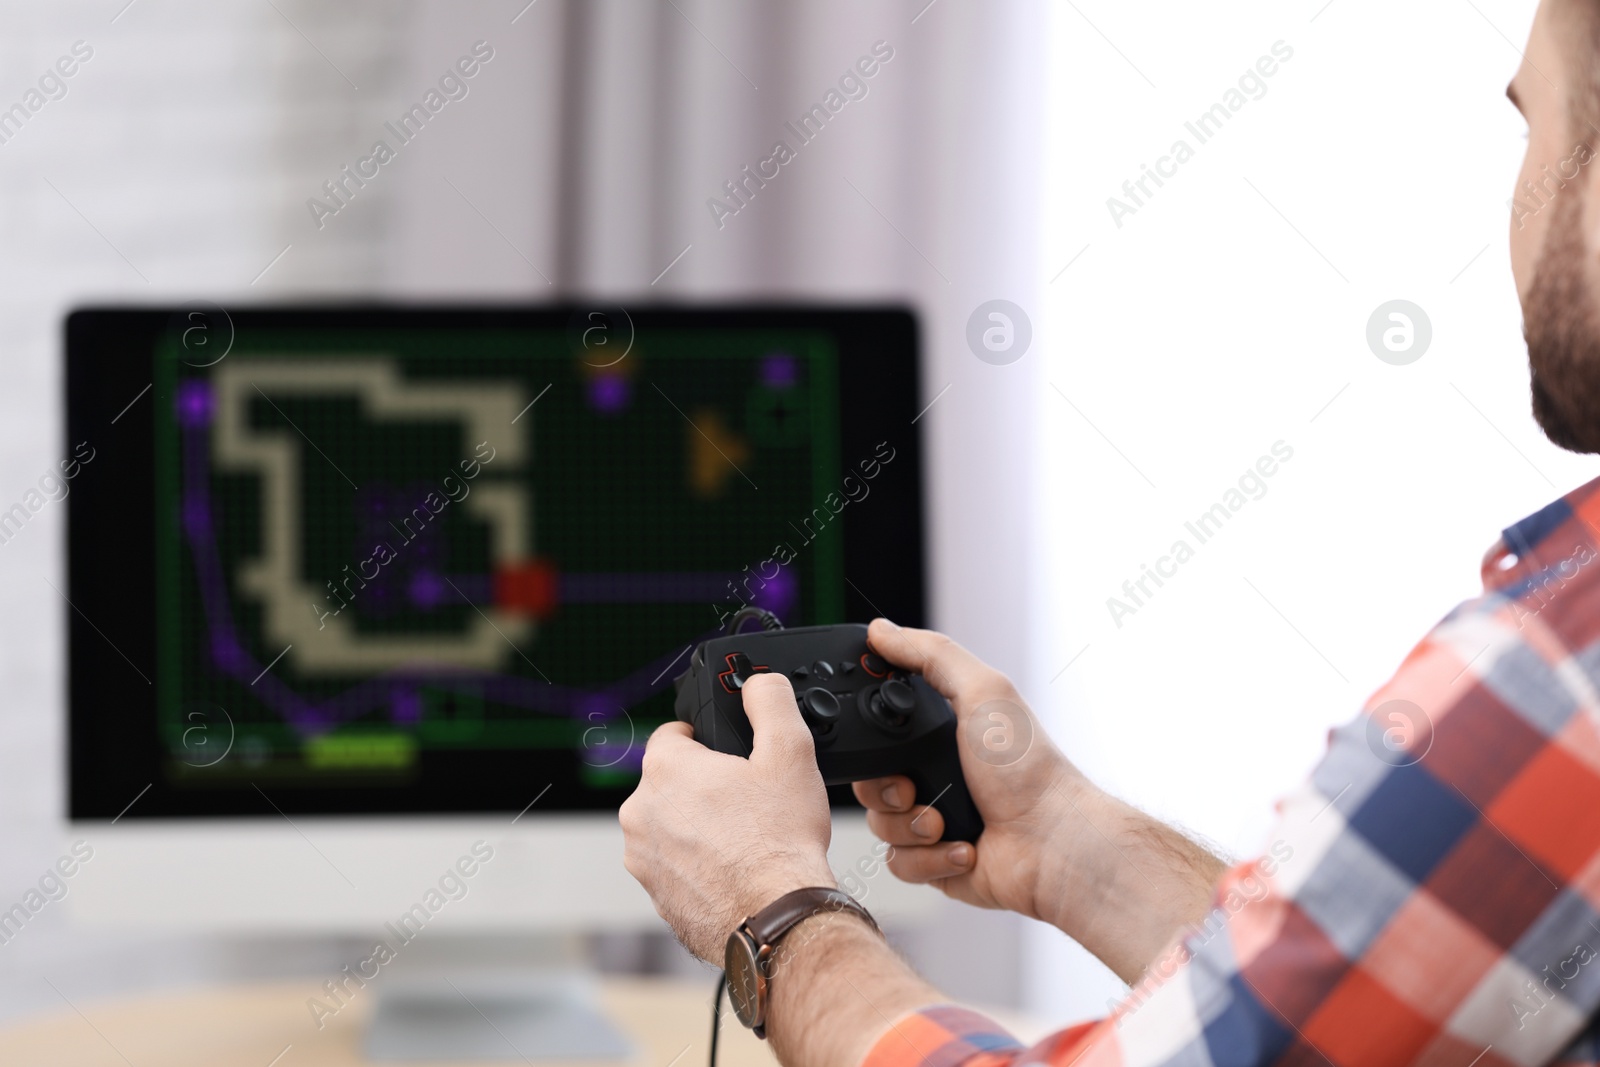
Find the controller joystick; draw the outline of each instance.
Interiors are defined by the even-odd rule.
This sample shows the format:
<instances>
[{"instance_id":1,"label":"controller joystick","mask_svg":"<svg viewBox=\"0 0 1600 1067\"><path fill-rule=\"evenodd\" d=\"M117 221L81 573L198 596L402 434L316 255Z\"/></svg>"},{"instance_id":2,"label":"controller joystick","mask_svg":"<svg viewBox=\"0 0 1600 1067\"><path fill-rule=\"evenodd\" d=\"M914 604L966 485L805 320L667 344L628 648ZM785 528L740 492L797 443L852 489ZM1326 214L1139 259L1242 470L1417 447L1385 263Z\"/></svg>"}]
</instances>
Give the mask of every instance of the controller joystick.
<instances>
[{"instance_id":1,"label":"controller joystick","mask_svg":"<svg viewBox=\"0 0 1600 1067\"><path fill-rule=\"evenodd\" d=\"M868 718L881 727L892 732L902 732L910 723L917 706L917 694L910 684L898 678L890 678L876 688L865 692L864 710Z\"/></svg>"},{"instance_id":2,"label":"controller joystick","mask_svg":"<svg viewBox=\"0 0 1600 1067\"><path fill-rule=\"evenodd\" d=\"M914 783L917 805L931 805L944 817L944 840L976 841L984 826L961 772L955 715L947 702L919 676L898 670L867 648L865 625L845 624L728 635L704 641L691 655L688 669L675 680L677 718L692 725L696 739L718 751L748 758L754 737L743 707L742 685L752 674L767 671L792 678L801 714L813 734L818 768L828 786L903 773Z\"/></svg>"},{"instance_id":3,"label":"controller joystick","mask_svg":"<svg viewBox=\"0 0 1600 1067\"><path fill-rule=\"evenodd\" d=\"M828 690L820 687L812 687L799 696L798 702L801 712L814 733L821 735L831 732L841 713L840 703L835 695Z\"/></svg>"}]
</instances>

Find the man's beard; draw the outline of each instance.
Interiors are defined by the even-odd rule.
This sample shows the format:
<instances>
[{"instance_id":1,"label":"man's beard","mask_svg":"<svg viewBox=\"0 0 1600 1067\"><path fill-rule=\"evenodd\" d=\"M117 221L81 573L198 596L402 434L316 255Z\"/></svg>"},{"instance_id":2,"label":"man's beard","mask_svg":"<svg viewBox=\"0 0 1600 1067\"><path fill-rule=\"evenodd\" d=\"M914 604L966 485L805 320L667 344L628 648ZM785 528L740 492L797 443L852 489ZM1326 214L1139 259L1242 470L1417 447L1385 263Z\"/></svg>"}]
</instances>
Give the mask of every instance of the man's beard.
<instances>
[{"instance_id":1,"label":"man's beard","mask_svg":"<svg viewBox=\"0 0 1600 1067\"><path fill-rule=\"evenodd\" d=\"M1583 205L1581 196L1567 194L1555 206L1529 294L1524 329L1530 362L1533 416L1550 440L1560 447L1579 453L1600 453L1600 328L1597 324L1582 233Z\"/></svg>"}]
</instances>

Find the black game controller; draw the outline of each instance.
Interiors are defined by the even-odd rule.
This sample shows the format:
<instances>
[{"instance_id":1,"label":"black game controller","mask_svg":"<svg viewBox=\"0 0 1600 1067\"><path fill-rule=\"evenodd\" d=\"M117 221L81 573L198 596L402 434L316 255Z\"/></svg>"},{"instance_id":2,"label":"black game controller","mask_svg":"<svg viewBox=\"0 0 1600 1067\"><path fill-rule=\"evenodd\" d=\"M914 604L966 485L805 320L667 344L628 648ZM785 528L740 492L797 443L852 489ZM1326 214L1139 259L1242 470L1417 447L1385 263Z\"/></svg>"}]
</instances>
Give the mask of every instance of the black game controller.
<instances>
[{"instance_id":1,"label":"black game controller","mask_svg":"<svg viewBox=\"0 0 1600 1067\"><path fill-rule=\"evenodd\" d=\"M826 784L837 785L890 775L907 775L915 786L917 804L931 804L944 818L943 840L976 842L984 825L963 778L957 744L957 720L948 703L919 676L893 667L868 650L866 625L845 624L745 633L708 639L694 650L687 670L675 680L677 718L692 725L696 740L717 751L748 758L754 737L742 704L742 685L753 673L778 673L790 678L802 714L813 735L818 766Z\"/></svg>"}]
</instances>

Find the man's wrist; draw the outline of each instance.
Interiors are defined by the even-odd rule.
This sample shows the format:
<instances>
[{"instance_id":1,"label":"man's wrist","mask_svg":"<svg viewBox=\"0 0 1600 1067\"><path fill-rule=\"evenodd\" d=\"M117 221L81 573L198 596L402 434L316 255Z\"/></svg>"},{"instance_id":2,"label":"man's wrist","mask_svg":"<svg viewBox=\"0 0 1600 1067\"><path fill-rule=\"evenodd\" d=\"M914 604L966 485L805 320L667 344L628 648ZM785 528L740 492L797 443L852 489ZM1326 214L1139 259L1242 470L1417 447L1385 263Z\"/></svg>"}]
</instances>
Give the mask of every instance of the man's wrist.
<instances>
[{"instance_id":1,"label":"man's wrist","mask_svg":"<svg viewBox=\"0 0 1600 1067\"><path fill-rule=\"evenodd\" d=\"M744 887L738 894L735 902L739 912L727 932L731 934L737 927L786 894L802 888L838 888L838 881L828 866L825 857L816 862L785 865L781 873L769 870L747 880Z\"/></svg>"},{"instance_id":2,"label":"man's wrist","mask_svg":"<svg viewBox=\"0 0 1600 1067\"><path fill-rule=\"evenodd\" d=\"M1052 842L1050 858L1042 863L1039 916L1082 944L1123 978L1132 982L1185 924L1202 918L1225 866L1219 858L1177 830L1098 789L1086 781L1068 798L1060 835Z\"/></svg>"},{"instance_id":3,"label":"man's wrist","mask_svg":"<svg viewBox=\"0 0 1600 1067\"><path fill-rule=\"evenodd\" d=\"M1101 898L1112 896L1111 882L1117 877L1113 865L1115 854L1104 835L1112 831L1107 810L1110 797L1082 775L1074 772L1050 789L1056 804L1047 838L1040 843L1031 916L1056 927L1081 942L1082 917L1100 912L1104 906Z\"/></svg>"},{"instance_id":4,"label":"man's wrist","mask_svg":"<svg viewBox=\"0 0 1600 1067\"><path fill-rule=\"evenodd\" d=\"M767 1035L780 1062L802 1064L859 1064L891 1021L943 998L912 971L887 944L884 936L851 910L820 912L797 924L779 944L772 959Z\"/></svg>"},{"instance_id":5,"label":"man's wrist","mask_svg":"<svg viewBox=\"0 0 1600 1067\"><path fill-rule=\"evenodd\" d=\"M789 966L790 962L801 957L815 944L821 941L840 926L847 924L860 928L881 939L883 935L870 918L852 908L843 906L826 908L795 923L774 947L768 959L767 974L770 981Z\"/></svg>"}]
</instances>

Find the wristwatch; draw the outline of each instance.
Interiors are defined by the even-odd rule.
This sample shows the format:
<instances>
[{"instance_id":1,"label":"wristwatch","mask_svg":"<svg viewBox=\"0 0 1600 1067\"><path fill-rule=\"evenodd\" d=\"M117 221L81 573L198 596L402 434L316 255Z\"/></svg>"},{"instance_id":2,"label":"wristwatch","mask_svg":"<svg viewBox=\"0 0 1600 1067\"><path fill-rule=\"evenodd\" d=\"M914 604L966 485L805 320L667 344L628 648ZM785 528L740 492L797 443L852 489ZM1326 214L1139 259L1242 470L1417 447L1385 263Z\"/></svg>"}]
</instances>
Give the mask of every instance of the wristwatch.
<instances>
[{"instance_id":1,"label":"wristwatch","mask_svg":"<svg viewBox=\"0 0 1600 1067\"><path fill-rule=\"evenodd\" d=\"M745 921L729 936L725 950L725 973L730 999L736 1018L764 1040L774 951L779 941L803 920L822 913L852 912L864 919L875 932L881 932L872 916L850 895L836 888L813 887L800 889L787 893Z\"/></svg>"}]
</instances>

